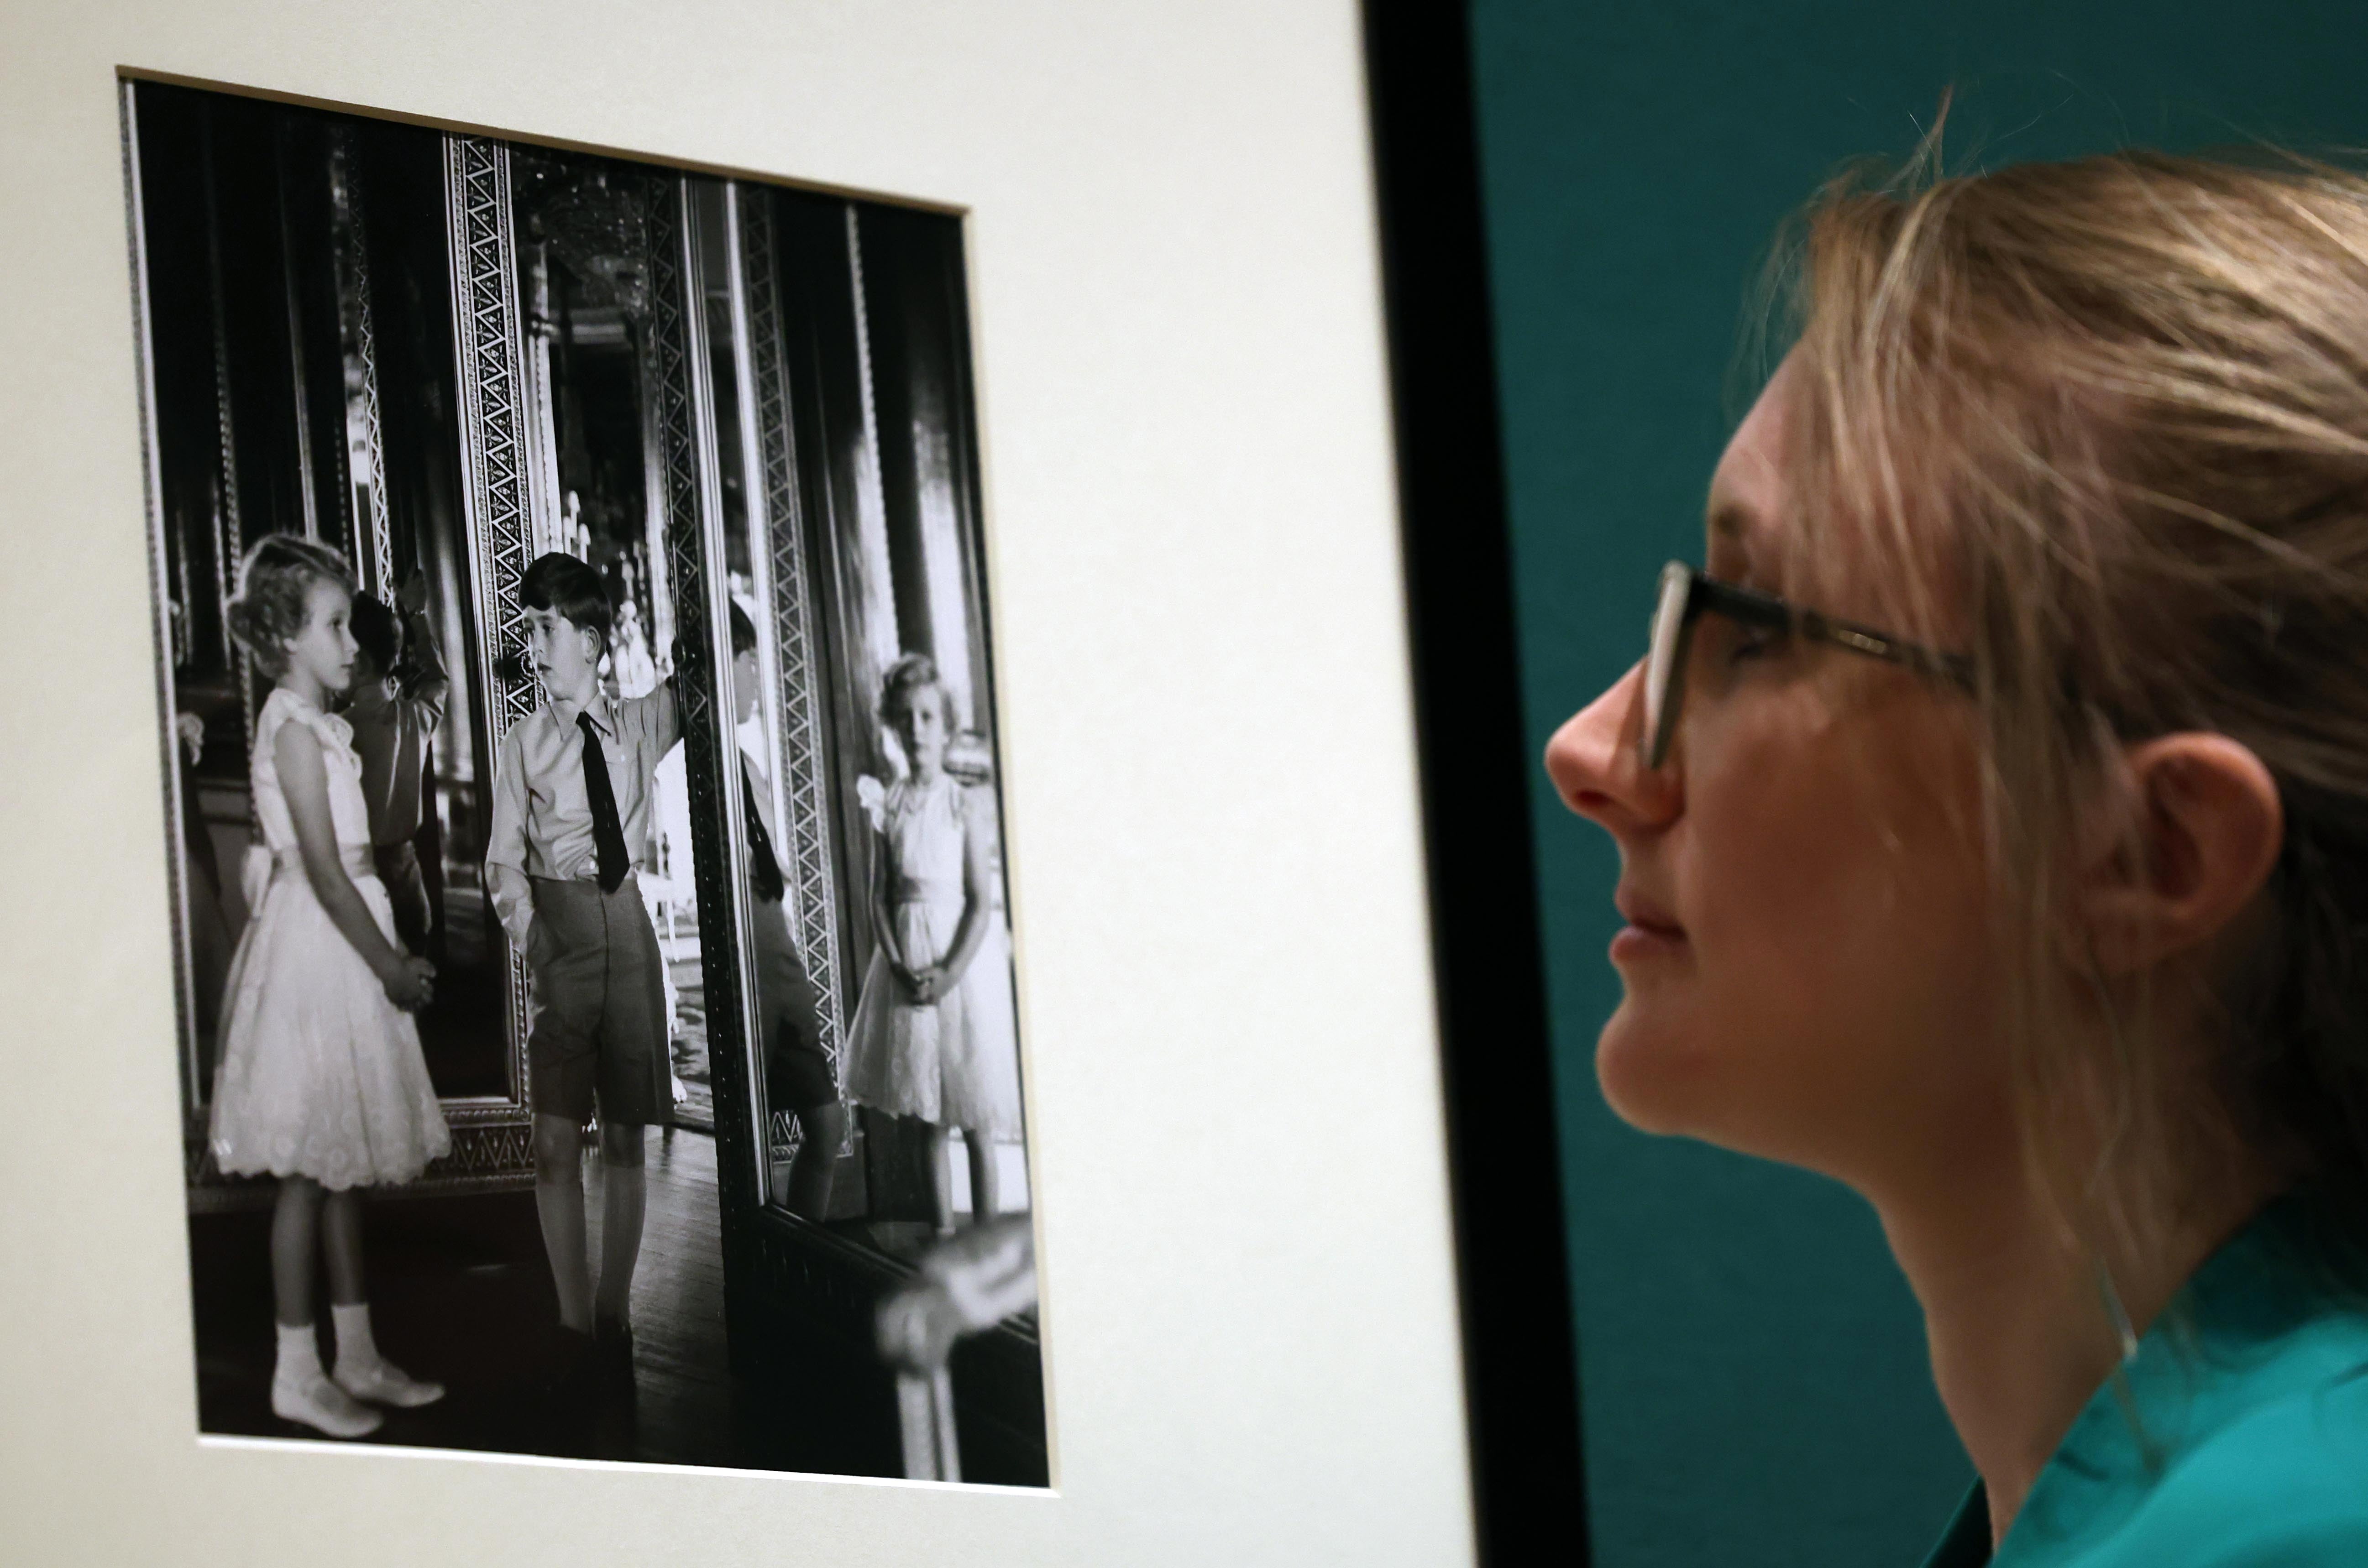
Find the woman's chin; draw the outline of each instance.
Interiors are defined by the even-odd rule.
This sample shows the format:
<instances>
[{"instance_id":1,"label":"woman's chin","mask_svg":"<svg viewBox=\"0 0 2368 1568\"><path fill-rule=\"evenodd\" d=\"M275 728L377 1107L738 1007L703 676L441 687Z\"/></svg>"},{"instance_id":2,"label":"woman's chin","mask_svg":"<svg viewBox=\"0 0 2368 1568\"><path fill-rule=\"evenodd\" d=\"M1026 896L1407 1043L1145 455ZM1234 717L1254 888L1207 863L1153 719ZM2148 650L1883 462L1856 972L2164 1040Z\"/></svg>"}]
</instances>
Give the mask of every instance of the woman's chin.
<instances>
[{"instance_id":1,"label":"woman's chin","mask_svg":"<svg viewBox=\"0 0 2368 1568\"><path fill-rule=\"evenodd\" d=\"M1599 1040L1595 1069L1606 1105L1627 1125L1648 1134L1688 1138L1740 1154L1809 1169L1847 1181L1861 1162L1847 1156L1863 1142L1849 1112L1837 1113L1836 1096L1805 1092L1798 1071L1770 1080L1751 1053L1736 1051L1742 1031L1716 1031L1714 1045L1704 1047L1702 1030L1647 1028L1623 1006L1607 1024Z\"/></svg>"},{"instance_id":2,"label":"woman's chin","mask_svg":"<svg viewBox=\"0 0 2368 1568\"><path fill-rule=\"evenodd\" d=\"M1764 1085L1754 1088L1749 1061L1735 1054L1741 1032L1670 1027L1634 1016L1631 1004L1623 1004L1603 1028L1595 1058L1599 1085L1607 1104L1626 1124L1649 1134L1689 1137L1737 1152L1782 1158L1777 1148L1787 1142L1776 1130L1760 1124L1780 1110Z\"/></svg>"},{"instance_id":3,"label":"woman's chin","mask_svg":"<svg viewBox=\"0 0 2368 1568\"><path fill-rule=\"evenodd\" d=\"M1633 1003L1623 1002L1600 1032L1595 1060L1599 1086L1608 1106L1625 1122L1642 1131L1657 1134L1685 1134L1698 1131L1707 1078L1700 1053L1670 1031L1652 1028L1632 1016Z\"/></svg>"}]
</instances>

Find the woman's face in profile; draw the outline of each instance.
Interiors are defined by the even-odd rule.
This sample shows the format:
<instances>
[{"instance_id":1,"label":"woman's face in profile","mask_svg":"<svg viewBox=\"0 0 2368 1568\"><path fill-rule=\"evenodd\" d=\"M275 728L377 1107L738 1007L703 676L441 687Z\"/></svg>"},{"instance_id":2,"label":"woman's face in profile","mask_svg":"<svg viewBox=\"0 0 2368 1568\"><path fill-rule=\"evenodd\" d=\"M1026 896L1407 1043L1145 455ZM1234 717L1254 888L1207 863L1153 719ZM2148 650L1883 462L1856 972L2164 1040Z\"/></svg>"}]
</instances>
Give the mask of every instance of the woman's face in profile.
<instances>
[{"instance_id":1,"label":"woman's face in profile","mask_svg":"<svg viewBox=\"0 0 2368 1568\"><path fill-rule=\"evenodd\" d=\"M1598 1042L1598 1076L1610 1105L1629 1122L1818 1169L1865 1188L1947 1169L1952 1141L1996 1137L2007 1125L2006 1064L1994 1026L1996 981L1980 844L1975 713L1964 696L1908 671L1800 639L1757 642L1705 615L1692 640L1677 734L1662 768L1645 771L1638 752L1643 679L1634 667L1554 734L1545 763L1565 802L1612 834L1622 863L1616 902L1626 923L1611 951L1626 993ZM1785 597L1782 546L1793 516L1783 435L1796 380L1788 365L1773 379L1730 443L1712 483L1707 567L1712 575ZM1847 590L1810 608L1881 625Z\"/></svg>"}]
</instances>

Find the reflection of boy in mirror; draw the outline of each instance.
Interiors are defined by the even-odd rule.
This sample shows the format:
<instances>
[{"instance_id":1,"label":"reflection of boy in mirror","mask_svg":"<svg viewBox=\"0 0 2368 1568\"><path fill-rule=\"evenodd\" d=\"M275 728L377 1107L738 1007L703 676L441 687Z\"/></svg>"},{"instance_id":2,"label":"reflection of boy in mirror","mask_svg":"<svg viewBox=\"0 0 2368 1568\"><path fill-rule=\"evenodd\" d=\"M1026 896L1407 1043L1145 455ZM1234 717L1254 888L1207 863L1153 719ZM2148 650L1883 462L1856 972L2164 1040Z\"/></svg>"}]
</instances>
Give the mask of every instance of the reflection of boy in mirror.
<instances>
[{"instance_id":1,"label":"reflection of boy in mirror","mask_svg":"<svg viewBox=\"0 0 2368 1568\"><path fill-rule=\"evenodd\" d=\"M564 1362L571 1370L586 1366L586 1351L610 1381L631 1383L632 1347L627 1308L644 1222L644 1130L671 1117L671 1076L661 953L632 869L636 852L648 845L655 801L655 769L679 736L677 707L669 685L635 699L605 695L599 672L612 624L608 586L598 570L556 551L532 562L519 583L529 658L546 699L498 744L486 864L488 891L503 927L531 970L535 1007L528 1048L538 1212L559 1299ZM580 1131L598 1106L603 1168L603 1250L596 1296L587 1262Z\"/></svg>"},{"instance_id":2,"label":"reflection of boy in mirror","mask_svg":"<svg viewBox=\"0 0 2368 1568\"><path fill-rule=\"evenodd\" d=\"M754 980L761 1022L766 1097L772 1108L794 1111L803 1135L780 1200L795 1214L818 1222L827 1219L837 1160L847 1135L847 1113L819 1036L820 1000L801 960L786 919L784 870L778 854L779 835L766 759L742 749L741 765L754 944ZM746 725L756 710L761 690L756 628L737 603L731 606L733 702L734 728Z\"/></svg>"},{"instance_id":3,"label":"reflection of boy in mirror","mask_svg":"<svg viewBox=\"0 0 2368 1568\"><path fill-rule=\"evenodd\" d=\"M362 767L362 786L369 811L373 858L392 901L399 936L411 952L424 953L436 918L416 847L426 805L425 778L427 754L444 714L450 684L425 615L426 580L416 570L399 590L399 612L369 594L355 596L349 627L358 645L351 692L346 714Z\"/></svg>"}]
</instances>

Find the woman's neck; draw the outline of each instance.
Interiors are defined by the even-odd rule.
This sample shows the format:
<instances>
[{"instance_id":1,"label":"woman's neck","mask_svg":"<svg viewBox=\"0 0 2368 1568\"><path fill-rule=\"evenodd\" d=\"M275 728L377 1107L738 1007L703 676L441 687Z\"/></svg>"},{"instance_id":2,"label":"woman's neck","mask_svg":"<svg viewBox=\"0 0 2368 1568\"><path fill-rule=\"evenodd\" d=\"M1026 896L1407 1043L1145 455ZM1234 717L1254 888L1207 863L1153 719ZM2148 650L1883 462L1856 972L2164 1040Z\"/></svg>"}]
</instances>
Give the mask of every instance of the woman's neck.
<instances>
[{"instance_id":1,"label":"woman's neck","mask_svg":"<svg viewBox=\"0 0 2368 1568\"><path fill-rule=\"evenodd\" d=\"M918 786L927 786L934 783L943 775L942 757L915 757L912 766L913 781Z\"/></svg>"},{"instance_id":2,"label":"woman's neck","mask_svg":"<svg viewBox=\"0 0 2368 1568\"><path fill-rule=\"evenodd\" d=\"M1943 1404L1986 1486L1994 1540L2002 1540L2034 1483L2083 1407L2112 1372L2123 1350L2104 1301L2099 1263L2067 1234L2047 1202L2032 1190L2019 1154L2009 1153L1988 1170L1954 1169L1918 1194L1890 1194L1875 1201L1887 1238L1924 1311L1933 1376ZM2272 1194L2266 1175L2260 1185L2231 1183L2176 1226L2145 1268L2118 1270L2111 1284L2134 1330L2142 1334L2203 1262Z\"/></svg>"},{"instance_id":3,"label":"woman's neck","mask_svg":"<svg viewBox=\"0 0 2368 1568\"><path fill-rule=\"evenodd\" d=\"M326 689L322 683L299 668L291 666L278 676L276 684L282 689L315 707L326 710Z\"/></svg>"}]
</instances>

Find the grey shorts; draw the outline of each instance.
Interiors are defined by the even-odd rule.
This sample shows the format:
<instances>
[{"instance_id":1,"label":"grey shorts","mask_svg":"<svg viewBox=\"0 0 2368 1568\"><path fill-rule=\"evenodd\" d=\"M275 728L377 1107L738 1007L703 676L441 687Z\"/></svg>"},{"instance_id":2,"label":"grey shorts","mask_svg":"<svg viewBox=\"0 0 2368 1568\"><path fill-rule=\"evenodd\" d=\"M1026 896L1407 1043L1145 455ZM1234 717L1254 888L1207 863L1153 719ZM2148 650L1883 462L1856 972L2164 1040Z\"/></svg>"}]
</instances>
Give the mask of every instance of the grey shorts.
<instances>
[{"instance_id":1,"label":"grey shorts","mask_svg":"<svg viewBox=\"0 0 2368 1568\"><path fill-rule=\"evenodd\" d=\"M672 1085L661 955L634 878L629 876L614 892L603 893L596 881L532 879L533 916L526 957L533 981L533 1019L528 1045L530 1107L537 1115L559 1115L580 1123L598 1107L604 1123L662 1126L672 1119Z\"/></svg>"},{"instance_id":2,"label":"grey shorts","mask_svg":"<svg viewBox=\"0 0 2368 1568\"><path fill-rule=\"evenodd\" d=\"M837 1083L820 1040L820 1000L798 956L780 900L762 901L751 896L747 907L755 941L755 985L761 1025L765 1086L770 1109L804 1111L838 1103Z\"/></svg>"}]
</instances>

